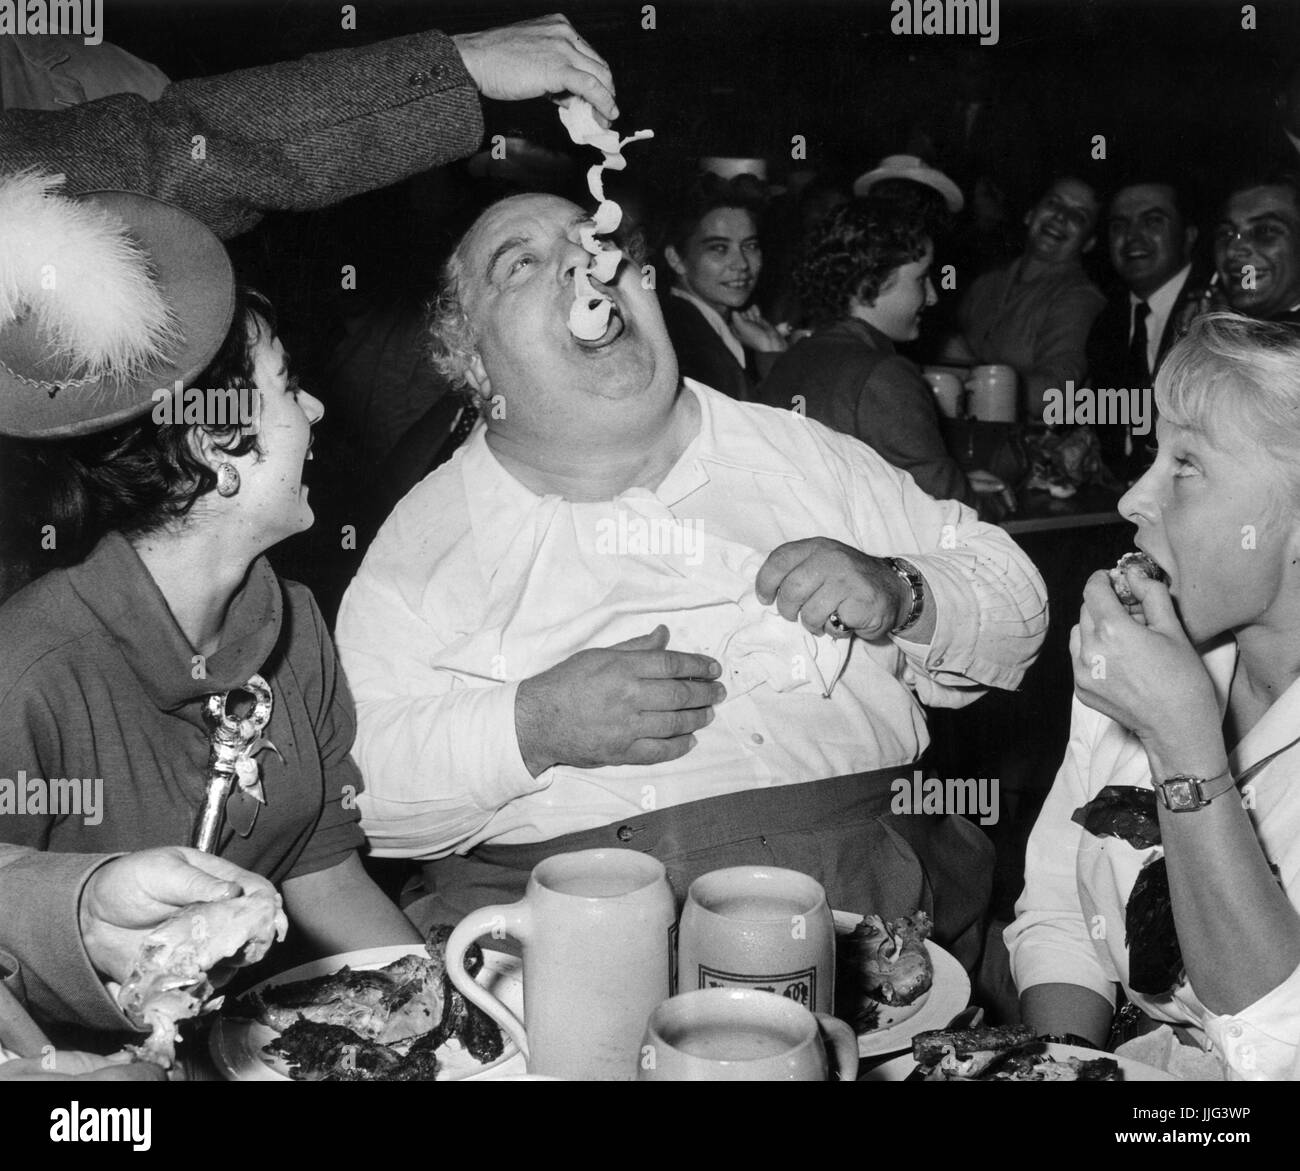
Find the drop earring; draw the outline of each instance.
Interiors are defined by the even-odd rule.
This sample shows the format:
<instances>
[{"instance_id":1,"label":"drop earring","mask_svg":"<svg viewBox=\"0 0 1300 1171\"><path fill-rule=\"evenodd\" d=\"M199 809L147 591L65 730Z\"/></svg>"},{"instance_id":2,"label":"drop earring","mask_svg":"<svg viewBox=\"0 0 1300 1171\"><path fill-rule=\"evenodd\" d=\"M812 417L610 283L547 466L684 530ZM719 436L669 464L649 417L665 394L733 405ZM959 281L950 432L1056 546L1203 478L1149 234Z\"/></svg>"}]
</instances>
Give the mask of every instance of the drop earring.
<instances>
[{"instance_id":1,"label":"drop earring","mask_svg":"<svg viewBox=\"0 0 1300 1171\"><path fill-rule=\"evenodd\" d=\"M229 462L224 462L219 465L217 473L217 490L219 495L223 497L231 497L237 493L240 487L240 478L237 468Z\"/></svg>"}]
</instances>

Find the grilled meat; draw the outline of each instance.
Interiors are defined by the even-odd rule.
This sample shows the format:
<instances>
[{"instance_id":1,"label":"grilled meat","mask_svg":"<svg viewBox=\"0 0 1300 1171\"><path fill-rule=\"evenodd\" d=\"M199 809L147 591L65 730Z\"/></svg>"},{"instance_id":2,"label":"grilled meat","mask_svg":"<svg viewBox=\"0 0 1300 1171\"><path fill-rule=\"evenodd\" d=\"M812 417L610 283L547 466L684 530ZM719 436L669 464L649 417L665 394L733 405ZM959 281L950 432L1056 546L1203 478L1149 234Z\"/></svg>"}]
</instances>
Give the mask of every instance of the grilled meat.
<instances>
[{"instance_id":1,"label":"grilled meat","mask_svg":"<svg viewBox=\"0 0 1300 1171\"><path fill-rule=\"evenodd\" d=\"M280 1038L265 1047L267 1052L284 1055L296 1080L433 1080L438 1069L437 1048L453 1039L482 1064L500 1058L505 1047L498 1025L456 991L447 974L444 951L452 929L440 926L431 933L426 944L427 956L411 954L377 970L355 971L346 967L331 975L273 986L244 996L235 1011L281 1032ZM484 966L484 955L476 943L465 954L466 971L475 976Z\"/></svg>"},{"instance_id":2,"label":"grilled meat","mask_svg":"<svg viewBox=\"0 0 1300 1171\"><path fill-rule=\"evenodd\" d=\"M1114 567L1108 571L1112 586L1119 600L1129 608L1140 608L1125 575L1125 570L1131 568L1152 580L1168 585L1170 580L1162 568L1147 554L1140 552L1130 552L1122 556Z\"/></svg>"},{"instance_id":3,"label":"grilled meat","mask_svg":"<svg viewBox=\"0 0 1300 1171\"><path fill-rule=\"evenodd\" d=\"M294 1080L317 1081L396 1081L404 1059L390 1047L373 1041L344 1026L300 1018L284 1029L280 1036L265 1047L266 1051L285 1057Z\"/></svg>"},{"instance_id":4,"label":"grilled meat","mask_svg":"<svg viewBox=\"0 0 1300 1171\"><path fill-rule=\"evenodd\" d=\"M925 943L931 932L931 920L926 913L919 911L913 916L897 918L890 923L875 915L867 916L840 945L846 952L848 960L859 974L862 991L873 1000L892 1006L912 1004L928 991L933 981L933 967Z\"/></svg>"},{"instance_id":5,"label":"grilled meat","mask_svg":"<svg viewBox=\"0 0 1300 1171\"><path fill-rule=\"evenodd\" d=\"M1047 1055L1047 1042L1035 1036L1029 1026L1004 1026L954 1031L932 1030L917 1035L913 1040L913 1055L924 1075L924 1080L937 1081L1123 1081L1118 1064L1113 1058L1084 1059L1071 1057L1061 1061Z\"/></svg>"},{"instance_id":6,"label":"grilled meat","mask_svg":"<svg viewBox=\"0 0 1300 1171\"><path fill-rule=\"evenodd\" d=\"M414 1037L431 1030L444 1015L444 968L427 958L412 954L378 970L355 971L347 967L327 976L273 986L249 994L240 1003L241 1012L277 1030L284 1030L300 1018L323 1024L344 1026L368 1040L390 1043Z\"/></svg>"}]
</instances>

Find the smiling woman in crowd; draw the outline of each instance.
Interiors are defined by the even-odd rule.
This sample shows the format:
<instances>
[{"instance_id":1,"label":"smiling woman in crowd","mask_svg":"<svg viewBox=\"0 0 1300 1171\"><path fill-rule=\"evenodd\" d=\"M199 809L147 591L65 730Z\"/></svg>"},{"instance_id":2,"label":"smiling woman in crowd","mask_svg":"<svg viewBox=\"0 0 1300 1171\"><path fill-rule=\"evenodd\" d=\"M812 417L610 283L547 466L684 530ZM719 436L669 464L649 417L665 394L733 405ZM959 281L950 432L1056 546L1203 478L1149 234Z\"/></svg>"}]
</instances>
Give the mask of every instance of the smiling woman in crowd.
<instances>
[{"instance_id":1,"label":"smiling woman in crowd","mask_svg":"<svg viewBox=\"0 0 1300 1171\"><path fill-rule=\"evenodd\" d=\"M737 399L748 399L774 359L787 347L784 339L751 302L764 264L760 235L762 208L757 181L745 174L728 181L706 173L700 177L670 219L663 251L676 280L663 300L664 318L683 374Z\"/></svg>"},{"instance_id":2,"label":"smiling woman in crowd","mask_svg":"<svg viewBox=\"0 0 1300 1171\"><path fill-rule=\"evenodd\" d=\"M5 203L54 233L66 303L34 309L7 323L0 429L30 441L27 499L56 542L60 562L0 606L0 777L99 779L103 806L92 819L45 807L0 818L0 841L59 854L104 854L191 843L205 792L211 746L205 711L211 696L223 697L227 712L248 715L258 694L271 709L259 741L248 746L212 852L275 883L302 941L322 954L420 938L364 873L356 851L363 841L353 804L361 779L349 756L354 730L353 707L321 616L305 587L280 580L263 555L269 547L312 524L303 471L322 406L292 377L270 306L254 293L236 292L224 248L197 220L157 200L114 193L73 201L45 193L52 181L28 176L26 197ZM186 385L235 390L241 417L178 424L154 422L151 387ZM60 371L20 360L48 349L38 331L55 314L77 339L124 335L127 315L142 325L112 351L117 358L103 377L77 348ZM52 1014L106 1029L127 1027L86 963L44 1005ZM0 941L19 956L40 944L41 923L30 923L31 938ZM20 305L38 295L17 270ZM170 309L169 323L149 307Z\"/></svg>"},{"instance_id":3,"label":"smiling woman in crowd","mask_svg":"<svg viewBox=\"0 0 1300 1171\"><path fill-rule=\"evenodd\" d=\"M980 276L970 287L959 308L960 337L951 339L945 357L952 361L1011 365L1020 377L1022 402L1030 419L1041 419L1045 391L1052 387L1063 388L1070 378L1082 386L1086 371L1086 344L1091 325L1104 306L1106 298L1084 272L1080 257L1093 246L1100 206L1094 189L1080 179L1065 177L1054 182L1025 217L1026 241L1022 254L1009 264Z\"/></svg>"},{"instance_id":4,"label":"smiling woman in crowd","mask_svg":"<svg viewBox=\"0 0 1300 1171\"><path fill-rule=\"evenodd\" d=\"M1156 380L1159 452L1156 462L1120 502L1120 511L1137 525L1136 543L1168 573L1169 587L1128 571L1141 619L1134 622L1101 572L1090 578L1072 645L1077 696L1068 753L1029 844L1019 915L1006 934L1025 1021L1041 1032L1075 1034L1093 1044L1105 1043L1121 987L1139 1027L1166 1026L1163 1036L1128 1042L1151 1061L1163 1039L1170 1068L1205 1078L1204 1048L1232 1079L1300 1076L1300 790L1293 779L1300 756L1300 396L1300 339L1286 327L1221 313L1200 319L1163 365Z\"/></svg>"},{"instance_id":5,"label":"smiling woman in crowd","mask_svg":"<svg viewBox=\"0 0 1300 1171\"><path fill-rule=\"evenodd\" d=\"M936 296L930 276L933 249L921 211L871 197L839 207L815 230L794 277L801 301L818 331L797 343L778 361L756 396L767 404L792 410L798 398L808 416L865 442L896 467L910 473L920 487L932 496L976 504L978 491L1000 492L1003 483L986 472L975 471L969 479L944 446L934 395L913 361L895 352L895 344L917 339L924 311L935 304Z\"/></svg>"}]
</instances>

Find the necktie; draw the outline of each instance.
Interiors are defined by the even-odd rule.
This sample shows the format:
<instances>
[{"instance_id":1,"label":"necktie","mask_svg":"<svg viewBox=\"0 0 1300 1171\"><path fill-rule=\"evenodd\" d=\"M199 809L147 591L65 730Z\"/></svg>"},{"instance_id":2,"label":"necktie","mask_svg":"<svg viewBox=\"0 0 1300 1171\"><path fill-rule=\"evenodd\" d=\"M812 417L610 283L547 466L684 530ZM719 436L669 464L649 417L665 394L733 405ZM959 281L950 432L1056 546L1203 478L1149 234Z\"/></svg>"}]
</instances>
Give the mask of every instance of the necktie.
<instances>
[{"instance_id":1,"label":"necktie","mask_svg":"<svg viewBox=\"0 0 1300 1171\"><path fill-rule=\"evenodd\" d=\"M444 445L449 454L455 451L469 434L478 418L480 413L476 403L466 403L459 415Z\"/></svg>"},{"instance_id":2,"label":"necktie","mask_svg":"<svg viewBox=\"0 0 1300 1171\"><path fill-rule=\"evenodd\" d=\"M1150 306L1144 301L1138 300L1133 307L1132 328L1129 349L1130 387L1149 388L1151 380L1151 373L1148 362L1148 337L1146 320L1150 312Z\"/></svg>"},{"instance_id":3,"label":"necktie","mask_svg":"<svg viewBox=\"0 0 1300 1171\"><path fill-rule=\"evenodd\" d=\"M1133 306L1132 330L1129 348L1129 389L1137 388L1146 389L1151 386L1151 374L1148 362L1148 337L1146 320L1150 312L1149 303L1139 299ZM1125 444L1125 457L1131 456L1133 445L1131 429L1126 429Z\"/></svg>"},{"instance_id":4,"label":"necktie","mask_svg":"<svg viewBox=\"0 0 1300 1171\"><path fill-rule=\"evenodd\" d=\"M449 460L472 430L481 413L476 403L466 401L459 411L451 428L443 442L438 445L424 470L423 475L427 475Z\"/></svg>"}]
</instances>

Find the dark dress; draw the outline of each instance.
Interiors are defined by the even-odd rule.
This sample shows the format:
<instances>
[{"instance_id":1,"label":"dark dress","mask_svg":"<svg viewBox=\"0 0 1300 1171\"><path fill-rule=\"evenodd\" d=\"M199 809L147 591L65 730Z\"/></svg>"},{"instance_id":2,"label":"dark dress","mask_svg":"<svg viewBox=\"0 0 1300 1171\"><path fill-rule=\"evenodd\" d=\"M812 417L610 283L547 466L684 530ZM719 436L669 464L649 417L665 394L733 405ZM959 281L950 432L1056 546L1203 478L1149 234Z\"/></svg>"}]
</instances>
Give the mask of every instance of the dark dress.
<instances>
[{"instance_id":1,"label":"dark dress","mask_svg":"<svg viewBox=\"0 0 1300 1171\"><path fill-rule=\"evenodd\" d=\"M895 352L892 341L880 331L856 318L842 320L804 339L781 356L756 393L757 401L785 409L800 408L811 418L865 442L896 467L908 472L922 489L938 499L957 499L973 506L977 499L963 471L944 446L934 395L915 364Z\"/></svg>"},{"instance_id":2,"label":"dark dress","mask_svg":"<svg viewBox=\"0 0 1300 1171\"><path fill-rule=\"evenodd\" d=\"M735 399L744 401L752 398L758 377L753 355L746 349L746 364L742 367L710 323L692 302L670 292L661 298L662 308L669 336L677 355L680 374L709 386Z\"/></svg>"}]
</instances>

